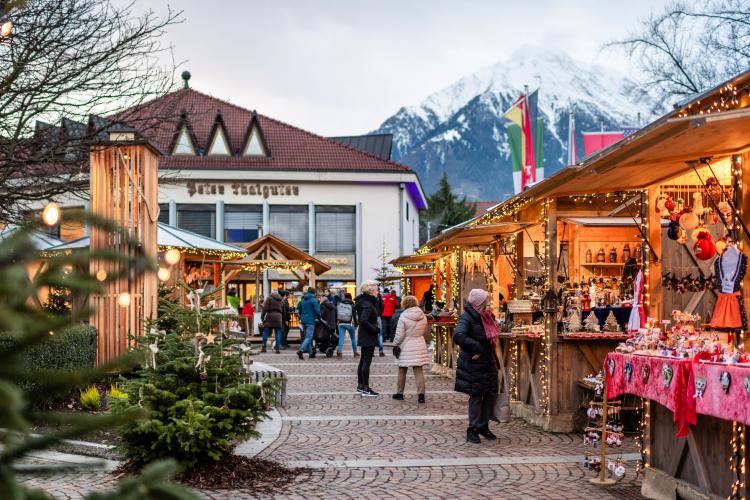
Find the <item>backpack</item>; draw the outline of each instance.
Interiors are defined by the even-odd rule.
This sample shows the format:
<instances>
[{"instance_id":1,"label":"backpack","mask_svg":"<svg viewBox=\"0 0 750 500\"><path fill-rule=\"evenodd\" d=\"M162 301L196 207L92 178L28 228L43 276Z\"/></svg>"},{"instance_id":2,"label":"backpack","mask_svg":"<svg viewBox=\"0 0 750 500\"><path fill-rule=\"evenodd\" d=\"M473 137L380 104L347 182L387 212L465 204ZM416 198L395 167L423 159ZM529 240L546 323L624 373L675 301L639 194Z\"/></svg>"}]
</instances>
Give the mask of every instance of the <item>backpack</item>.
<instances>
[{"instance_id":1,"label":"backpack","mask_svg":"<svg viewBox=\"0 0 750 500\"><path fill-rule=\"evenodd\" d=\"M352 319L353 313L352 304L341 302L336 306L338 321L344 323L349 323Z\"/></svg>"}]
</instances>

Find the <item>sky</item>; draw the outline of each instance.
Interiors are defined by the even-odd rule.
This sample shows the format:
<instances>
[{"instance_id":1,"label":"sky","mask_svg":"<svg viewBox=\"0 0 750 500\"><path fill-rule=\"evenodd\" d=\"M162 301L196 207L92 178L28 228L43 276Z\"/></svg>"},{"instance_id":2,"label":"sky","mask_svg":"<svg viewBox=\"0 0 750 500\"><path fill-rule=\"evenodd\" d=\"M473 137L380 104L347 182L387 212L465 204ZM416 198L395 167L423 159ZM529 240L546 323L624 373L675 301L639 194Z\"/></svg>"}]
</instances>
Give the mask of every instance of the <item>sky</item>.
<instances>
[{"instance_id":1,"label":"sky","mask_svg":"<svg viewBox=\"0 0 750 500\"><path fill-rule=\"evenodd\" d=\"M604 43L624 36L655 9L660 9L667 0L604 1L598 0L538 0L523 2L504 0L377 0L219 0L212 2L193 0L173 0L169 5L176 10L182 10L184 22L169 28L163 41L173 46L173 59L181 64L177 72L188 70L192 74L191 87L321 135L347 135L371 132L402 106L417 104L430 94L481 68L506 59L517 49L525 45L553 47L567 51L573 58L628 69L629 61L623 53L601 49ZM137 0L134 10L153 8L157 13L166 11L166 0Z\"/></svg>"}]
</instances>

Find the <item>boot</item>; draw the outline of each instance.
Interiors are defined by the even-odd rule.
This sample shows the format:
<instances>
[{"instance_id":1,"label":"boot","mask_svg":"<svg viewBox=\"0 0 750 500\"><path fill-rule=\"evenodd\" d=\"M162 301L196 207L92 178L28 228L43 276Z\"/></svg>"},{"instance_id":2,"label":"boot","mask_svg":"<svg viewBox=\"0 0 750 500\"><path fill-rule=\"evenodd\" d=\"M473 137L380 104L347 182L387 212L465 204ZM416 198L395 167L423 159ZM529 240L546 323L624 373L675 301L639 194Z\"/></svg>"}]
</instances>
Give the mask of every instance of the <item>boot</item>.
<instances>
[{"instance_id":1,"label":"boot","mask_svg":"<svg viewBox=\"0 0 750 500\"><path fill-rule=\"evenodd\" d=\"M354 352L354 357L356 358L360 357L360 356L359 352L354 351L356 352Z\"/></svg>"},{"instance_id":2,"label":"boot","mask_svg":"<svg viewBox=\"0 0 750 500\"><path fill-rule=\"evenodd\" d=\"M478 434L479 434L488 440L496 440L497 436L493 433L490 431L488 427L486 427L478 429Z\"/></svg>"},{"instance_id":3,"label":"boot","mask_svg":"<svg viewBox=\"0 0 750 500\"><path fill-rule=\"evenodd\" d=\"M467 430L467 442L477 444L481 443L481 440L477 431L477 430L470 426Z\"/></svg>"},{"instance_id":4,"label":"boot","mask_svg":"<svg viewBox=\"0 0 750 500\"><path fill-rule=\"evenodd\" d=\"M342 358L343 356L342 352L337 352L337 358Z\"/></svg>"},{"instance_id":5,"label":"boot","mask_svg":"<svg viewBox=\"0 0 750 500\"><path fill-rule=\"evenodd\" d=\"M425 395L423 394L418 394L418 403L420 403L424 404L425 402Z\"/></svg>"},{"instance_id":6,"label":"boot","mask_svg":"<svg viewBox=\"0 0 750 500\"><path fill-rule=\"evenodd\" d=\"M393 394L392 398L395 400L403 401L404 399L404 395L401 393L397 393Z\"/></svg>"}]
</instances>

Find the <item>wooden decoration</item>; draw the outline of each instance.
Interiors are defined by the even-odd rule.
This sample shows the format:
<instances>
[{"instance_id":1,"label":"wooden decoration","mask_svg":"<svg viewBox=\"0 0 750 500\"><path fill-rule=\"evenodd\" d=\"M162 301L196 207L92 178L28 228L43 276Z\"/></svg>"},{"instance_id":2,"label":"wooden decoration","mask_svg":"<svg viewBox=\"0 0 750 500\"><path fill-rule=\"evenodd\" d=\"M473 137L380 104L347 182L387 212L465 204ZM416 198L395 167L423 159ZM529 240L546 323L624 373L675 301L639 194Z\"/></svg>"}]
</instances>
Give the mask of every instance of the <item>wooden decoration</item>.
<instances>
[{"instance_id":1,"label":"wooden decoration","mask_svg":"<svg viewBox=\"0 0 750 500\"><path fill-rule=\"evenodd\" d=\"M113 141L93 146L90 153L91 172L90 177L91 211L95 215L114 222L127 234L139 240L146 255L156 259L157 254L158 186L158 157L156 152L147 145L130 140L120 145ZM90 322L98 330L97 364L101 364L125 352L129 345L129 335L143 335L147 319L155 319L157 310L157 278L154 272L106 283L103 294L91 296L92 316ZM92 227L90 247L92 251L107 249L126 254L129 249L118 233ZM102 270L111 275L119 272L114 262L91 261L90 272L96 274Z\"/></svg>"}]
</instances>

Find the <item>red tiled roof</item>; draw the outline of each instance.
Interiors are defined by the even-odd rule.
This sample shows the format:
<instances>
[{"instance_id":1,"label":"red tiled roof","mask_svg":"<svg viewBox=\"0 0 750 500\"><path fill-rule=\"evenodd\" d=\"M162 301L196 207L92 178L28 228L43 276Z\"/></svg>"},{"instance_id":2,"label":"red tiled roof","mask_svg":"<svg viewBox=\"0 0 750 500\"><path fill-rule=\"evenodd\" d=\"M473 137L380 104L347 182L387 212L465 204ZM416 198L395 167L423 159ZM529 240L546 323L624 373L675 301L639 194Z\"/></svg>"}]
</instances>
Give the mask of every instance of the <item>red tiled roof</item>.
<instances>
[{"instance_id":1,"label":"red tiled roof","mask_svg":"<svg viewBox=\"0 0 750 500\"><path fill-rule=\"evenodd\" d=\"M166 155L160 159L160 167L170 169L206 168L211 169L302 170L378 171L395 172L413 172L409 167L386 160L262 115L256 114L270 157L247 157L240 154L244 146L244 139L253 115L252 111L189 88L181 89L139 106L119 113L110 118L128 123L142 131L143 135ZM187 113L187 122L197 142L198 149L204 152L208 149L211 131L219 111L226 126L229 143L236 156L170 156L173 142L183 112Z\"/></svg>"}]
</instances>

